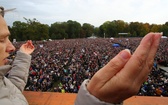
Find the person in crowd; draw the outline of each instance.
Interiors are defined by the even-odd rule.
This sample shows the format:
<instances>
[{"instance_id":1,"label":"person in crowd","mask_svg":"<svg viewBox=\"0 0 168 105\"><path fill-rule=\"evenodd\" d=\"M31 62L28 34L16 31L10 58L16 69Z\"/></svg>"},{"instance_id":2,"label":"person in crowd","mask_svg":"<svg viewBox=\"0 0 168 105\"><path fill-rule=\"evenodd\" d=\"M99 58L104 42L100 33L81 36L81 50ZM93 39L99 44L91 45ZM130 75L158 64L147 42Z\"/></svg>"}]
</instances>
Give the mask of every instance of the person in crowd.
<instances>
[{"instance_id":1,"label":"person in crowd","mask_svg":"<svg viewBox=\"0 0 168 105\"><path fill-rule=\"evenodd\" d=\"M0 105L26 105L28 104L27 101L22 93L27 82L28 74L29 69L31 61L31 57L30 54L34 51L34 47L31 40L28 41L20 47L20 50L18 51L14 61L13 61L12 65L8 65L7 66L9 53L15 50L15 48L12 44L9 39L10 33L7 26L5 21L3 17L4 15L4 11L3 7L0 7ZM6 76L7 74L7 78Z\"/></svg>"},{"instance_id":2,"label":"person in crowd","mask_svg":"<svg viewBox=\"0 0 168 105\"><path fill-rule=\"evenodd\" d=\"M142 84L147 78L152 68L155 55L158 48L161 36L161 33L149 33L142 39L139 45L136 49L131 52L127 49L121 51L113 58L107 63L105 60L109 59L110 54L109 51L105 53L106 56L102 59L103 65L97 56L99 56L98 52L94 52L95 57L91 57L88 59L85 57L90 56L89 52L86 56L85 53L88 50L84 48L81 50L82 54L79 59L73 59L75 55L70 57L69 55L73 53L77 48L69 49L67 45L67 49L58 48L59 53L54 53L50 52L49 55L41 54L43 55L38 55L41 51L44 52L49 50L47 49L42 49L37 55L37 65L33 60L34 65L32 65L30 69L31 75L36 75L29 78L31 82L32 86L28 88L30 88L37 91L37 87L41 87L40 89L47 91L52 85L51 81L55 75L55 79L61 78L62 82L60 89L64 89L74 93L78 88L79 90L75 101L75 105L112 105L121 104L126 99L132 96L137 94ZM34 49L34 47L31 41L26 42L28 43L22 45L19 51L16 56L12 67L18 67L18 68L14 68L10 71L8 76L11 81L9 84L16 83L12 86L18 88L14 88L19 91L19 95L13 98L11 94L3 91L1 97L6 97L2 95L10 95L14 101L17 105L22 102L27 102L21 93L23 90L28 73L22 72L29 67L30 63L30 56L25 60L26 56L32 53ZM3 17L4 15L3 8L1 8L0 25L0 36L6 35L4 44L3 39L0 43L2 49L6 46L5 49L10 48L10 50L4 50L0 50L2 53L6 53L5 60L3 54L1 59L2 64L1 66L3 71L5 67L10 65L5 65L6 59L10 52L11 52L15 49L11 43L8 38L9 32L7 26ZM80 80L83 76L79 71L84 71L85 73L84 75L88 79L78 82L75 80ZM50 56L54 55L59 58L58 54L63 54L60 59L54 59ZM2 81L7 80L7 78L2 75ZM11 101L4 100L4 104L5 102L9 105ZM20 57L19 56L19 52L25 55ZM3 82L2 86L9 85ZM16 64L19 60L21 65ZM70 65L68 69L65 65ZM77 68L72 68L74 64ZM25 76L20 77L21 73ZM59 74L64 74L64 77L63 77ZM83 84L79 87L80 82ZM16 92L11 90L8 92ZM77 64L72 63L77 61ZM100 49L105 51L107 49ZM74 47L78 47L78 43L77 45ZM68 62L71 60L72 58L72 62ZM19 69L17 73L16 69ZM93 46L92 44L88 46ZM42 58L46 57L47 59ZM57 91L57 88L54 89ZM82 65L80 64L82 61ZM22 81L18 81L22 79ZM84 69L87 68L87 70ZM70 86L70 88L67 87Z\"/></svg>"}]
</instances>

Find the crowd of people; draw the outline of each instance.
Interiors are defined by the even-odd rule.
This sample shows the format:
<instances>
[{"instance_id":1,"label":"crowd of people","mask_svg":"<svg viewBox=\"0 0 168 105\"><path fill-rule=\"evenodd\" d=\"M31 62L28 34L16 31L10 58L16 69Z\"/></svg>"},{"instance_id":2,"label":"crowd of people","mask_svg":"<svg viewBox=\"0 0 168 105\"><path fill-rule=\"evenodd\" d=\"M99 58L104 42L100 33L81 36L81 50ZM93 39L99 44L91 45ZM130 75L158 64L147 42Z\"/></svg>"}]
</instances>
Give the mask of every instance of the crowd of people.
<instances>
[{"instance_id":1,"label":"crowd of people","mask_svg":"<svg viewBox=\"0 0 168 105\"><path fill-rule=\"evenodd\" d=\"M35 45L35 50L32 54L32 60L30 68L28 82L24 90L31 91L44 91L42 92L48 91L52 92L73 93L77 93L79 89L81 84L85 79L89 79L101 68L112 58L122 50L125 49L129 49L133 53L139 44L141 39L142 38L116 38L112 39L108 38L98 38L94 39L71 39L47 41L37 41L32 43ZM144 83L139 91L138 95L153 96L168 96L168 76L166 72L160 69L159 69L158 65L168 66L168 42L167 44L168 39L161 39L161 42L155 58L154 67L153 65L152 71ZM14 43L17 50L23 42ZM16 56L14 52L11 57L13 58ZM116 43L120 46L111 46ZM103 79L103 74L102 77Z\"/></svg>"}]
</instances>

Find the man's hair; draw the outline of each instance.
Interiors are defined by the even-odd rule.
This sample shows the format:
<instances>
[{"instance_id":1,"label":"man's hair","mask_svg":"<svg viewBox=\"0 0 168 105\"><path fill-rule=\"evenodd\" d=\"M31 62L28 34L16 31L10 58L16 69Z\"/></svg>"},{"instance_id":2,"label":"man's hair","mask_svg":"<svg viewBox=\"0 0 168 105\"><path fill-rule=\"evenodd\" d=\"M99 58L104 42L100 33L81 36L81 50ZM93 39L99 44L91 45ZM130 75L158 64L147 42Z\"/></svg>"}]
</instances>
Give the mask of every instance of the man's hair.
<instances>
[{"instance_id":1,"label":"man's hair","mask_svg":"<svg viewBox=\"0 0 168 105\"><path fill-rule=\"evenodd\" d=\"M0 16L1 14L3 18L4 16L4 7L0 6Z\"/></svg>"}]
</instances>

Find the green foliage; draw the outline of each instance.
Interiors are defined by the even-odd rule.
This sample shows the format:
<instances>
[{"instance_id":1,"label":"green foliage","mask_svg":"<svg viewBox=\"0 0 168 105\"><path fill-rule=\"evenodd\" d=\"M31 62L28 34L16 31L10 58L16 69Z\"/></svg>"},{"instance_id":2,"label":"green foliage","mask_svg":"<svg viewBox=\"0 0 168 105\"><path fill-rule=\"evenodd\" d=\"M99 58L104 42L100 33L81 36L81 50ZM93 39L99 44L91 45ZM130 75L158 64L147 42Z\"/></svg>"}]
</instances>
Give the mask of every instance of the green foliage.
<instances>
[{"instance_id":1,"label":"green foliage","mask_svg":"<svg viewBox=\"0 0 168 105\"><path fill-rule=\"evenodd\" d=\"M50 32L49 30L50 38L53 39L59 39L68 38L66 31L67 29L67 23L66 22L60 23L61 22L57 22L53 24L51 24L50 30L49 28Z\"/></svg>"},{"instance_id":2,"label":"green foliage","mask_svg":"<svg viewBox=\"0 0 168 105\"><path fill-rule=\"evenodd\" d=\"M146 23L132 22L128 23L123 21L124 20L119 20L107 21L103 23L100 27L95 27L92 25L88 23L85 23L81 26L80 22L69 20L66 22L56 22L52 24L49 26L45 24L42 24L35 19L29 19L23 18L27 21L25 22L15 21L12 27L9 27L9 29L12 35L11 34L10 40L15 39L18 41L23 41L31 39L32 40L38 40L57 39L61 39L80 38L86 38L92 36L90 35L95 35L99 37L120 37L118 33L128 33L127 37L142 37L148 33L151 32L163 32L164 37L165 36L168 36L168 22L162 25L152 24Z\"/></svg>"},{"instance_id":3,"label":"green foliage","mask_svg":"<svg viewBox=\"0 0 168 105\"><path fill-rule=\"evenodd\" d=\"M69 20L66 22L56 22L53 24L51 24L50 31L49 30L50 34L49 32L51 38L54 39L62 39L67 38L65 39L70 38L80 38L80 35L81 27L80 23L79 23L75 21Z\"/></svg>"},{"instance_id":4,"label":"green foliage","mask_svg":"<svg viewBox=\"0 0 168 105\"><path fill-rule=\"evenodd\" d=\"M164 36L168 36L168 22L166 22L160 29L163 33Z\"/></svg>"},{"instance_id":5,"label":"green foliage","mask_svg":"<svg viewBox=\"0 0 168 105\"><path fill-rule=\"evenodd\" d=\"M104 22L102 26L100 26L100 31L103 32L104 32L104 36L107 37L119 37L118 34L119 33L129 33L129 27L128 23L125 22L121 20L115 20L113 21L106 21L105 24Z\"/></svg>"},{"instance_id":6,"label":"green foliage","mask_svg":"<svg viewBox=\"0 0 168 105\"><path fill-rule=\"evenodd\" d=\"M85 37L89 37L93 35L92 34L94 33L94 26L90 24L86 23L84 23L82 27L83 33L84 38Z\"/></svg>"},{"instance_id":7,"label":"green foliage","mask_svg":"<svg viewBox=\"0 0 168 105\"><path fill-rule=\"evenodd\" d=\"M31 39L32 40L41 40L49 38L49 26L47 25L42 24L35 19L32 20L28 19L25 18L25 19L27 22L28 23L17 21L14 22L13 25L11 29L11 35L12 33L11 37L12 35L11 39L16 39L18 41L23 41Z\"/></svg>"},{"instance_id":8,"label":"green foliage","mask_svg":"<svg viewBox=\"0 0 168 105\"><path fill-rule=\"evenodd\" d=\"M75 21L69 20L67 22L68 27L67 30L68 38L80 38L81 24Z\"/></svg>"}]
</instances>

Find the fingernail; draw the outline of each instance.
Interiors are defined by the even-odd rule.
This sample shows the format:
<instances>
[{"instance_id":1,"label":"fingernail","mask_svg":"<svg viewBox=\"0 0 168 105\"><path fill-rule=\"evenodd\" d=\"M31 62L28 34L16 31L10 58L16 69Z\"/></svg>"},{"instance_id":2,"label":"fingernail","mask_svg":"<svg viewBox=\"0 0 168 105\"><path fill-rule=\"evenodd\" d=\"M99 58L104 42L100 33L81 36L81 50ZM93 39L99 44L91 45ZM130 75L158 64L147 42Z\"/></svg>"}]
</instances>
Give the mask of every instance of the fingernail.
<instances>
[{"instance_id":1,"label":"fingernail","mask_svg":"<svg viewBox=\"0 0 168 105\"><path fill-rule=\"evenodd\" d=\"M123 50L120 54L123 59L127 59L130 58L131 54L129 49L124 49L126 50Z\"/></svg>"}]
</instances>

